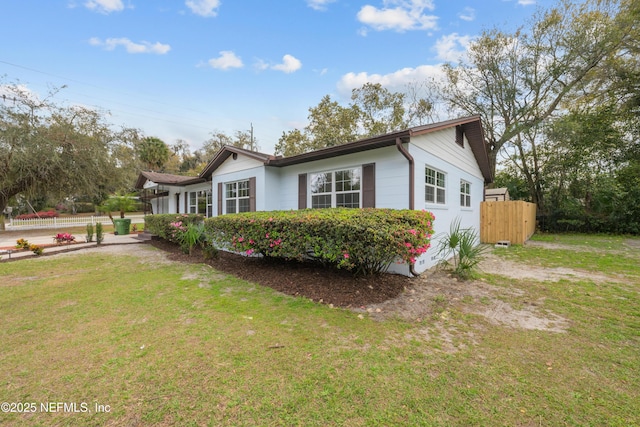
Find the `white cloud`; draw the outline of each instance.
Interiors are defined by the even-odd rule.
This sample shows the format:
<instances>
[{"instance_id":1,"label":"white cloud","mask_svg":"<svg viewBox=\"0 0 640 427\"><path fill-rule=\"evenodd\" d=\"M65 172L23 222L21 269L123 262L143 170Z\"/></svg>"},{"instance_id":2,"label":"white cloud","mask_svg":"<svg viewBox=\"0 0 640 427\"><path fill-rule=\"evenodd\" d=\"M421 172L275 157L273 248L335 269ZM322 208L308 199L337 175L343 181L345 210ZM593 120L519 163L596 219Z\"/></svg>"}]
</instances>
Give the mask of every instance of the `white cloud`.
<instances>
[{"instance_id":1,"label":"white cloud","mask_svg":"<svg viewBox=\"0 0 640 427\"><path fill-rule=\"evenodd\" d=\"M471 36L461 36L456 33L442 36L436 41L435 48L437 55L436 55L438 59L446 62L457 62L465 58L470 44L473 39Z\"/></svg>"},{"instance_id":2,"label":"white cloud","mask_svg":"<svg viewBox=\"0 0 640 427\"><path fill-rule=\"evenodd\" d=\"M336 1L337 0L307 0L307 5L314 10L323 11L327 9L327 5Z\"/></svg>"},{"instance_id":3,"label":"white cloud","mask_svg":"<svg viewBox=\"0 0 640 427\"><path fill-rule=\"evenodd\" d=\"M469 7L465 7L462 12L459 13L458 16L461 19L465 21L474 21L476 17L476 12L474 8Z\"/></svg>"},{"instance_id":4,"label":"white cloud","mask_svg":"<svg viewBox=\"0 0 640 427\"><path fill-rule=\"evenodd\" d=\"M282 63L273 65L271 65L267 62L261 59L257 59L254 64L254 68L259 71L263 71L269 69L274 70L281 71L288 74L296 71L300 69L302 65L301 61L291 55L287 54L282 57Z\"/></svg>"},{"instance_id":5,"label":"white cloud","mask_svg":"<svg viewBox=\"0 0 640 427\"><path fill-rule=\"evenodd\" d=\"M10 101L12 104L14 100L25 99L36 102L40 102L40 98L38 94L30 89L24 84L10 84L8 85L0 85L0 96L3 102L9 103Z\"/></svg>"},{"instance_id":6,"label":"white cloud","mask_svg":"<svg viewBox=\"0 0 640 427\"><path fill-rule=\"evenodd\" d=\"M165 54L169 52L171 48L170 45L157 42L153 44L149 42L144 41L140 43L135 43L126 38L108 38L103 41L96 37L89 39L89 43L94 46L100 46L107 50L113 50L119 46L123 46L128 53L137 54L142 53Z\"/></svg>"},{"instance_id":7,"label":"white cloud","mask_svg":"<svg viewBox=\"0 0 640 427\"><path fill-rule=\"evenodd\" d=\"M121 11L125 8L122 0L90 0L84 3L85 7L91 10L94 10L101 13L108 14L108 13Z\"/></svg>"},{"instance_id":8,"label":"white cloud","mask_svg":"<svg viewBox=\"0 0 640 427\"><path fill-rule=\"evenodd\" d=\"M432 0L385 0L384 7L380 9L371 5L366 5L361 8L357 15L357 19L362 23L378 31L391 30L402 32L409 30L427 30L436 29L438 16L425 14L425 10L433 10L434 6Z\"/></svg>"},{"instance_id":9,"label":"white cloud","mask_svg":"<svg viewBox=\"0 0 640 427\"><path fill-rule=\"evenodd\" d=\"M217 10L220 5L220 0L186 0L185 4L193 13L205 17L213 17L217 15Z\"/></svg>"},{"instance_id":10,"label":"white cloud","mask_svg":"<svg viewBox=\"0 0 640 427\"><path fill-rule=\"evenodd\" d=\"M283 56L283 61L281 64L277 64L271 67L271 68L275 70L282 71L285 73L292 73L300 69L302 65L301 61L291 55L287 54Z\"/></svg>"},{"instance_id":11,"label":"white cloud","mask_svg":"<svg viewBox=\"0 0 640 427\"><path fill-rule=\"evenodd\" d=\"M518 4L522 6L536 5L536 0L518 0Z\"/></svg>"},{"instance_id":12,"label":"white cloud","mask_svg":"<svg viewBox=\"0 0 640 427\"><path fill-rule=\"evenodd\" d=\"M404 68L388 74L383 75L379 74L369 74L365 72L355 73L351 72L346 74L338 81L337 86L338 92L346 98L350 98L352 89L361 87L366 83L379 83L390 90L399 91L404 90L407 84L417 82L434 79L441 80L444 76L440 65L423 65L415 68Z\"/></svg>"},{"instance_id":13,"label":"white cloud","mask_svg":"<svg viewBox=\"0 0 640 427\"><path fill-rule=\"evenodd\" d=\"M236 56L236 54L232 51L221 51L219 57L210 59L208 63L212 68L226 70L232 68L242 68L244 65L240 57Z\"/></svg>"}]
</instances>

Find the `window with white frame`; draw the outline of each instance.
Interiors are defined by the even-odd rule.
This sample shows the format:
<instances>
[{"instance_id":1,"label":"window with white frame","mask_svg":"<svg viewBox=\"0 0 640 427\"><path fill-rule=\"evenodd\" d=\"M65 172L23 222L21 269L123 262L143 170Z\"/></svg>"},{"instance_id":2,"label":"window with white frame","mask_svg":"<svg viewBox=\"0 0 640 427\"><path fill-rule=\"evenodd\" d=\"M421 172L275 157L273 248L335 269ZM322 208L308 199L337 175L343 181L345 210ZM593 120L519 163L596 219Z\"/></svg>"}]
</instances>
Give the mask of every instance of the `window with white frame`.
<instances>
[{"instance_id":1,"label":"window with white frame","mask_svg":"<svg viewBox=\"0 0 640 427\"><path fill-rule=\"evenodd\" d=\"M197 198L198 200L197 192L193 191L189 193L189 213L193 214L197 213Z\"/></svg>"},{"instance_id":2,"label":"window with white frame","mask_svg":"<svg viewBox=\"0 0 640 427\"><path fill-rule=\"evenodd\" d=\"M195 213L205 215L209 217L212 216L208 209L208 204L211 204L212 194L210 190L202 190L198 191L192 191L188 193L188 212L195 214Z\"/></svg>"},{"instance_id":3,"label":"window with white frame","mask_svg":"<svg viewBox=\"0 0 640 427\"><path fill-rule=\"evenodd\" d=\"M235 182L225 183L225 205L227 214L233 213L250 212L250 203L249 180L244 180Z\"/></svg>"},{"instance_id":4,"label":"window with white frame","mask_svg":"<svg viewBox=\"0 0 640 427\"><path fill-rule=\"evenodd\" d=\"M212 192L211 190L207 190L206 195L206 216L208 217L212 217L213 215L213 204L212 200L213 200L212 196Z\"/></svg>"},{"instance_id":5,"label":"window with white frame","mask_svg":"<svg viewBox=\"0 0 640 427\"><path fill-rule=\"evenodd\" d=\"M443 172L427 167L425 169L425 202L429 203L442 204L446 204L445 175Z\"/></svg>"},{"instance_id":6,"label":"window with white frame","mask_svg":"<svg viewBox=\"0 0 640 427\"><path fill-rule=\"evenodd\" d=\"M317 208L342 207L357 208L361 206L361 168L351 168L349 169L339 170L328 172L315 173L310 175L311 208Z\"/></svg>"},{"instance_id":7,"label":"window with white frame","mask_svg":"<svg viewBox=\"0 0 640 427\"><path fill-rule=\"evenodd\" d=\"M471 195L470 188L471 184L467 181L461 180L460 183L460 206L465 207L470 207L471 205Z\"/></svg>"}]
</instances>

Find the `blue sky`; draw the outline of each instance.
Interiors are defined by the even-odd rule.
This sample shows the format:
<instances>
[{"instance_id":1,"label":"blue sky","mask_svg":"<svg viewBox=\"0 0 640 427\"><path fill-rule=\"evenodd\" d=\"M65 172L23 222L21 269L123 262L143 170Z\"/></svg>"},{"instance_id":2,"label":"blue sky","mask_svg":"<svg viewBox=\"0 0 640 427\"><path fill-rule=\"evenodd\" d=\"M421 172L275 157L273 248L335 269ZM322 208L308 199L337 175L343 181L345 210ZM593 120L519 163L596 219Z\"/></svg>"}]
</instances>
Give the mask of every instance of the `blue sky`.
<instances>
[{"instance_id":1,"label":"blue sky","mask_svg":"<svg viewBox=\"0 0 640 427\"><path fill-rule=\"evenodd\" d=\"M437 74L440 63L457 59L475 35L494 26L510 31L530 19L538 7L550 7L552 0L133 0L0 0L0 37L3 41L0 53L0 75L5 83L19 83L38 96L44 96L50 87L67 86L55 98L59 103L84 105L108 111L110 124L140 128L148 136L156 136L171 144L180 138L196 149L217 130L230 134L252 128L261 151L271 153L283 131L305 127L309 108L317 105L325 94L347 105L352 89L367 82L380 83L391 90L400 91L410 82L419 82Z\"/></svg>"}]
</instances>

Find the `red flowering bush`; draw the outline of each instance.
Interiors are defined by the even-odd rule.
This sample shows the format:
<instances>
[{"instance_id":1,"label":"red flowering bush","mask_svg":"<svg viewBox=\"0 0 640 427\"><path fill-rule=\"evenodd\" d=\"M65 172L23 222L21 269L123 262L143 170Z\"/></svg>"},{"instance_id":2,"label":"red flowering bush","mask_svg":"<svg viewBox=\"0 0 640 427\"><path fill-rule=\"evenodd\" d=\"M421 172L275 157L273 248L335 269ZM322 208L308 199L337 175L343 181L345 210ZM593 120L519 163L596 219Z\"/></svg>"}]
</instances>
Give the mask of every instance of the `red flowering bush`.
<instances>
[{"instance_id":1,"label":"red flowering bush","mask_svg":"<svg viewBox=\"0 0 640 427\"><path fill-rule=\"evenodd\" d=\"M417 258L428 250L433 229L432 224L434 218L431 212L408 210L374 209L313 209L294 211L256 212L221 216L205 220L205 232L209 240L219 247L249 255L258 254L267 257L302 260L312 258L329 265L350 270L359 275L376 274L386 271L392 262L399 259L409 264L415 264Z\"/></svg>"},{"instance_id":2,"label":"red flowering bush","mask_svg":"<svg viewBox=\"0 0 640 427\"><path fill-rule=\"evenodd\" d=\"M68 233L58 233L53 237L54 241L58 244L66 243L70 243L75 241L75 237L72 235Z\"/></svg>"},{"instance_id":3,"label":"red flowering bush","mask_svg":"<svg viewBox=\"0 0 640 427\"><path fill-rule=\"evenodd\" d=\"M29 219L48 218L52 218L57 217L60 215L54 210L51 210L47 211L40 211L36 214L37 213L26 214L22 214L15 217L15 219Z\"/></svg>"}]
</instances>

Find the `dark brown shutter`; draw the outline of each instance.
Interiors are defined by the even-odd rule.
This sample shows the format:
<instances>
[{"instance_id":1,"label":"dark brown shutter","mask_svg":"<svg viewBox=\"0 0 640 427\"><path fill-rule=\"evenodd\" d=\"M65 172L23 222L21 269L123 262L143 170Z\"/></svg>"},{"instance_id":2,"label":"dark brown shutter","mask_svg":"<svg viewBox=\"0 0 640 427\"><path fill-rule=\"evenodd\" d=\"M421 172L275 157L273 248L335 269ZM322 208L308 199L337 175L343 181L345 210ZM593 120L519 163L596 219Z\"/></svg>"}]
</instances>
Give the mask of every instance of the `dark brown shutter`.
<instances>
[{"instance_id":1,"label":"dark brown shutter","mask_svg":"<svg viewBox=\"0 0 640 427\"><path fill-rule=\"evenodd\" d=\"M217 207L217 213L218 215L222 215L222 210L223 190L223 185L222 183L218 183Z\"/></svg>"},{"instance_id":2,"label":"dark brown shutter","mask_svg":"<svg viewBox=\"0 0 640 427\"><path fill-rule=\"evenodd\" d=\"M184 213L187 214L189 213L188 204L189 196L189 192L185 191L184 192Z\"/></svg>"},{"instance_id":3,"label":"dark brown shutter","mask_svg":"<svg viewBox=\"0 0 640 427\"><path fill-rule=\"evenodd\" d=\"M462 128L463 127L459 125L455 127L456 133L456 143L461 146L464 147L464 133Z\"/></svg>"},{"instance_id":4,"label":"dark brown shutter","mask_svg":"<svg viewBox=\"0 0 640 427\"><path fill-rule=\"evenodd\" d=\"M298 188L298 209L307 209L307 173L304 174L299 174L298 179L299 183Z\"/></svg>"},{"instance_id":5,"label":"dark brown shutter","mask_svg":"<svg viewBox=\"0 0 640 427\"><path fill-rule=\"evenodd\" d=\"M362 208L375 208L375 163L371 163L362 165Z\"/></svg>"},{"instance_id":6,"label":"dark brown shutter","mask_svg":"<svg viewBox=\"0 0 640 427\"><path fill-rule=\"evenodd\" d=\"M249 206L250 212L255 212L256 210L256 179L255 177L251 177L250 179L249 177Z\"/></svg>"}]
</instances>

